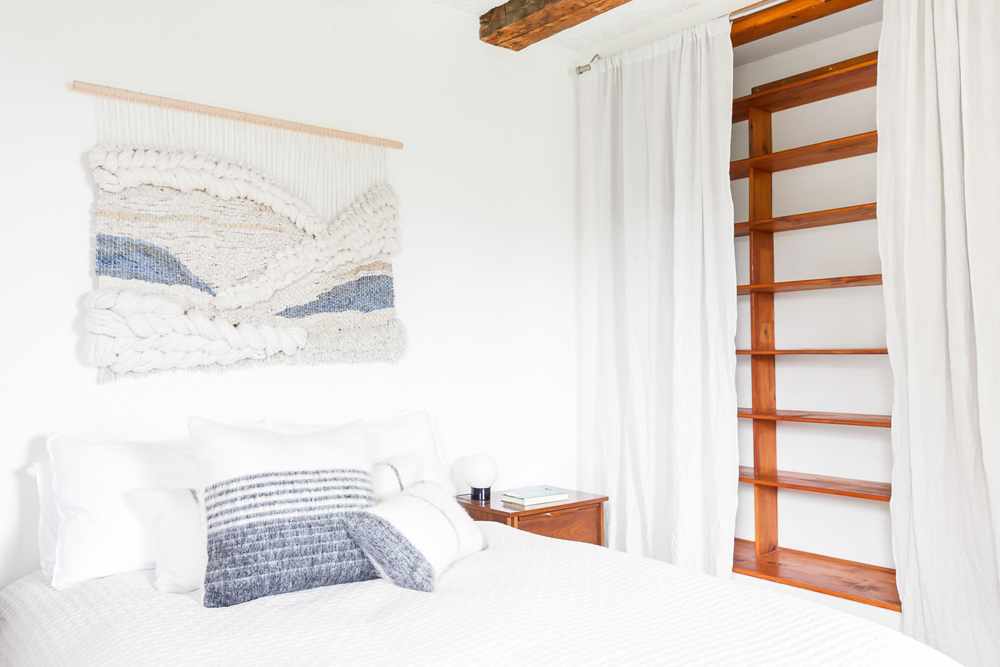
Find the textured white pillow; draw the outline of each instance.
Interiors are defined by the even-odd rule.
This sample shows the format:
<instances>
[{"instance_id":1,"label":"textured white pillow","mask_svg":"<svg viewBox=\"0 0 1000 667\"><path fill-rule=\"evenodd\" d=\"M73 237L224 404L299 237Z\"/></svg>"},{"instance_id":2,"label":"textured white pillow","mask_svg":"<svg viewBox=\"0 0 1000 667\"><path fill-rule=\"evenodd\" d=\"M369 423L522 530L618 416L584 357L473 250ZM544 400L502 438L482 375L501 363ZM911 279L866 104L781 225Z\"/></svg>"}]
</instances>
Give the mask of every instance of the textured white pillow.
<instances>
[{"instance_id":1,"label":"textured white pillow","mask_svg":"<svg viewBox=\"0 0 1000 667\"><path fill-rule=\"evenodd\" d=\"M52 465L50 461L38 461L28 468L28 473L35 479L38 493L40 511L39 526L39 552L41 569L46 576L51 577L53 573L56 556L56 549L60 519L56 505L52 481Z\"/></svg>"},{"instance_id":2,"label":"textured white pillow","mask_svg":"<svg viewBox=\"0 0 1000 667\"><path fill-rule=\"evenodd\" d=\"M144 488L193 488L199 484L193 449L189 441L141 443L114 443L56 435L49 438L48 447L52 465L54 497L60 518L52 587L63 589L95 579L120 573L154 568L155 554L131 492Z\"/></svg>"},{"instance_id":3,"label":"textured white pillow","mask_svg":"<svg viewBox=\"0 0 1000 667\"><path fill-rule=\"evenodd\" d=\"M230 606L265 596L324 586L378 578L373 566L347 534L342 523L346 515L374 504L370 460L365 453L363 425L356 423L337 429L296 435L229 427L193 417L189 422L203 486L207 528L208 562L205 578L205 607Z\"/></svg>"},{"instance_id":4,"label":"textured white pillow","mask_svg":"<svg viewBox=\"0 0 1000 667\"><path fill-rule=\"evenodd\" d=\"M365 440L368 453L372 461L383 461L416 451L420 453L423 463L418 479L436 482L450 493L454 493L454 487L443 466L431 414L425 409L418 409L379 419L361 421L365 428ZM268 419L265 423L267 429L280 433L302 434L341 428L337 425L301 424Z\"/></svg>"},{"instance_id":5,"label":"textured white pillow","mask_svg":"<svg viewBox=\"0 0 1000 667\"><path fill-rule=\"evenodd\" d=\"M207 561L206 529L203 514L195 489L139 489L133 494L142 515L147 532L152 542L155 554L155 588L164 593L186 593L200 589L203 584Z\"/></svg>"},{"instance_id":6,"label":"textured white pillow","mask_svg":"<svg viewBox=\"0 0 1000 667\"><path fill-rule=\"evenodd\" d=\"M380 502L393 495L400 492L418 482L423 469L423 458L419 452L412 452L408 454L394 457L387 460L378 462L373 465L372 473L373 485L377 502Z\"/></svg>"},{"instance_id":7,"label":"textured white pillow","mask_svg":"<svg viewBox=\"0 0 1000 667\"><path fill-rule=\"evenodd\" d=\"M432 482L422 482L412 486L371 508L354 514L345 520L348 533L372 561L381 575L401 587L429 592L433 590L437 579L453 562L482 550L485 546L482 534L471 518L452 496L439 485Z\"/></svg>"}]
</instances>

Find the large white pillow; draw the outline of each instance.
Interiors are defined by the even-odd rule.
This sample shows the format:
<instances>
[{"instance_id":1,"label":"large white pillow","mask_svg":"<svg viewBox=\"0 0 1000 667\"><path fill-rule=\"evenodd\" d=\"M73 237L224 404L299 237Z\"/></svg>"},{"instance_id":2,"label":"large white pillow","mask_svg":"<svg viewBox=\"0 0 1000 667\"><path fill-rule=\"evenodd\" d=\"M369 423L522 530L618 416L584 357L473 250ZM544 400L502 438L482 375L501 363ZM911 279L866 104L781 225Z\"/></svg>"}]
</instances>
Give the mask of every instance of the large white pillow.
<instances>
[{"instance_id":1,"label":"large white pillow","mask_svg":"<svg viewBox=\"0 0 1000 667\"><path fill-rule=\"evenodd\" d=\"M365 440L369 456L374 462L384 461L416 451L422 456L423 464L418 479L438 483L449 493L454 495L454 487L443 466L431 414L425 409L418 409L379 419L362 421L366 432ZM338 425L301 424L268 419L265 423L267 429L280 433L301 434L339 428Z\"/></svg>"},{"instance_id":2,"label":"large white pillow","mask_svg":"<svg viewBox=\"0 0 1000 667\"><path fill-rule=\"evenodd\" d=\"M52 577L54 569L60 519L56 505L52 480L52 466L50 461L38 461L28 468L28 473L35 479L38 495L40 511L39 526L39 552L41 569L46 576Z\"/></svg>"},{"instance_id":3,"label":"large white pillow","mask_svg":"<svg viewBox=\"0 0 1000 667\"><path fill-rule=\"evenodd\" d=\"M57 589L65 589L91 580L124 572L154 568L155 551L148 537L132 492L144 488L195 488L199 481L193 449L189 441L138 443L118 443L55 435L49 438L47 445L51 461L55 503L60 517L52 586Z\"/></svg>"},{"instance_id":4,"label":"large white pillow","mask_svg":"<svg viewBox=\"0 0 1000 667\"><path fill-rule=\"evenodd\" d=\"M153 488L134 491L134 497L143 516L145 527L154 547L156 560L154 584L159 592L184 594L202 588L206 570L207 554L205 521L197 492L193 489L171 489Z\"/></svg>"},{"instance_id":5,"label":"large white pillow","mask_svg":"<svg viewBox=\"0 0 1000 667\"><path fill-rule=\"evenodd\" d=\"M189 420L201 477L207 529L208 566L205 576L205 607L228 606L267 596L322 586L366 580L378 577L372 565L347 534L342 522L346 516L375 503L370 462L365 450L365 429L360 422L329 430L300 434L287 434L225 426L196 418Z\"/></svg>"}]
</instances>

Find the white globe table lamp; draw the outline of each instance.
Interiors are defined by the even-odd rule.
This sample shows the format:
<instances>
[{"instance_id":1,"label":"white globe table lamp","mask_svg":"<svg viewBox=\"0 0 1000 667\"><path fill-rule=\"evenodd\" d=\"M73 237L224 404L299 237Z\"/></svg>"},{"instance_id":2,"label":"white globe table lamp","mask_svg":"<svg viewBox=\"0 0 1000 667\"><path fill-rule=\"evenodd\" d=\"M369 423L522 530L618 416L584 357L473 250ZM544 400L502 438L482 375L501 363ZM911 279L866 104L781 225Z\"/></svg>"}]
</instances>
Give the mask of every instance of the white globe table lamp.
<instances>
[{"instance_id":1,"label":"white globe table lamp","mask_svg":"<svg viewBox=\"0 0 1000 667\"><path fill-rule=\"evenodd\" d=\"M465 466L465 478L471 489L471 499L478 501L490 501L490 488L497 478L497 464L490 456L481 453L470 456Z\"/></svg>"}]
</instances>

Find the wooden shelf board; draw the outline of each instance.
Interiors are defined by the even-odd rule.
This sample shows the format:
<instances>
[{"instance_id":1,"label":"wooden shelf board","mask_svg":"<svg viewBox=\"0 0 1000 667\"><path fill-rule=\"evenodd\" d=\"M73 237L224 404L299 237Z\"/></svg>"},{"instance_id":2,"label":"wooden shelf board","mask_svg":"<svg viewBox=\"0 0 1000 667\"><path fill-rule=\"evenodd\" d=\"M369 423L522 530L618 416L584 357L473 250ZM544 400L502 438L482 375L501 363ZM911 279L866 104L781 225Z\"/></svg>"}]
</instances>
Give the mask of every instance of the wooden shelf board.
<instances>
[{"instance_id":1,"label":"wooden shelf board","mask_svg":"<svg viewBox=\"0 0 1000 667\"><path fill-rule=\"evenodd\" d=\"M825 476L812 474L782 471L755 473L752 467L740 466L740 482L819 493L888 502L891 496L891 484L887 483Z\"/></svg>"},{"instance_id":2,"label":"wooden shelf board","mask_svg":"<svg viewBox=\"0 0 1000 667\"><path fill-rule=\"evenodd\" d=\"M771 172L789 170L873 153L877 152L877 131L870 132L775 153L768 154L731 162L730 176L732 180L747 178L751 168Z\"/></svg>"},{"instance_id":3,"label":"wooden shelf board","mask_svg":"<svg viewBox=\"0 0 1000 667\"><path fill-rule=\"evenodd\" d=\"M738 295L745 295L755 292L774 293L800 291L866 286L876 286L882 284L882 275L877 273L872 275L839 277L832 278L774 283L752 284L738 286Z\"/></svg>"},{"instance_id":4,"label":"wooden shelf board","mask_svg":"<svg viewBox=\"0 0 1000 667\"><path fill-rule=\"evenodd\" d=\"M876 203L793 215L752 222L735 223L735 237L748 236L751 229L760 231L777 232L792 231L876 219Z\"/></svg>"},{"instance_id":5,"label":"wooden shelf board","mask_svg":"<svg viewBox=\"0 0 1000 667\"><path fill-rule=\"evenodd\" d=\"M859 348L857 349L794 349L772 350L759 350L737 349L737 355L883 355L888 353L887 348Z\"/></svg>"},{"instance_id":6,"label":"wooden shelf board","mask_svg":"<svg viewBox=\"0 0 1000 667\"><path fill-rule=\"evenodd\" d=\"M869 88L876 86L877 72L877 52L856 58L759 87L753 94L736 99L733 103L733 124L748 120L750 106L772 113Z\"/></svg>"},{"instance_id":7,"label":"wooden shelf board","mask_svg":"<svg viewBox=\"0 0 1000 667\"><path fill-rule=\"evenodd\" d=\"M789 0L777 5L740 18L732 22L731 37L732 45L736 47L847 9L865 3L871 0Z\"/></svg>"},{"instance_id":8,"label":"wooden shelf board","mask_svg":"<svg viewBox=\"0 0 1000 667\"><path fill-rule=\"evenodd\" d=\"M847 425L887 428L891 427L891 416L883 415L805 411L781 410L755 411L745 408L741 408L737 410L739 417L765 420Z\"/></svg>"},{"instance_id":9,"label":"wooden shelf board","mask_svg":"<svg viewBox=\"0 0 1000 667\"><path fill-rule=\"evenodd\" d=\"M900 602L896 586L895 571L891 569L782 548L760 556L755 556L754 542L736 538L735 543L733 572L740 574L768 580L895 611L900 611Z\"/></svg>"}]
</instances>

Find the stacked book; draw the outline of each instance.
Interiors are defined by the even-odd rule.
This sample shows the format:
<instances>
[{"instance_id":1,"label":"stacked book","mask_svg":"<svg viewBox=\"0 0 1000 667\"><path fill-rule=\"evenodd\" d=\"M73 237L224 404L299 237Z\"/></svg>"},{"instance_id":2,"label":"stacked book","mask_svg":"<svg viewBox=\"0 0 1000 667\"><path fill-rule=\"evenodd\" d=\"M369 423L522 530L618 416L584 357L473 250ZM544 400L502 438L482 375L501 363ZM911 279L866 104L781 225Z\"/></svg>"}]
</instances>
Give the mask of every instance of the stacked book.
<instances>
[{"instance_id":1,"label":"stacked book","mask_svg":"<svg viewBox=\"0 0 1000 667\"><path fill-rule=\"evenodd\" d=\"M568 499L568 494L561 490L545 486L537 486L517 489L506 492L502 494L501 498L504 503L520 506L527 507L566 500Z\"/></svg>"}]
</instances>

